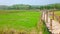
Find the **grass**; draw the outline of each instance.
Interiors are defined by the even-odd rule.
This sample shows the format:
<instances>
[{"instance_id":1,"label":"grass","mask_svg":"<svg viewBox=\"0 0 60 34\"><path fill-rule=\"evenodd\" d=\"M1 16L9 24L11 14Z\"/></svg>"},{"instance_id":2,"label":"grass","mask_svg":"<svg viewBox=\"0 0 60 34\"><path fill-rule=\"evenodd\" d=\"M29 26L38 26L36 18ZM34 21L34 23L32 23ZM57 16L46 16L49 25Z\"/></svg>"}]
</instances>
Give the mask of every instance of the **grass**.
<instances>
[{"instance_id":1,"label":"grass","mask_svg":"<svg viewBox=\"0 0 60 34\"><path fill-rule=\"evenodd\" d=\"M40 25L39 29L40 27L39 31L40 29L39 33L41 30L42 34L51 34L46 26L45 22L42 20L40 20Z\"/></svg>"},{"instance_id":2,"label":"grass","mask_svg":"<svg viewBox=\"0 0 60 34\"><path fill-rule=\"evenodd\" d=\"M45 22L43 20L42 24L42 28L41 26L43 34L51 34L46 26Z\"/></svg>"},{"instance_id":3,"label":"grass","mask_svg":"<svg viewBox=\"0 0 60 34\"><path fill-rule=\"evenodd\" d=\"M4 29L2 30L10 29L14 29L22 31L26 30L30 32L30 31L35 31L36 30L37 32L37 30L44 32L42 33L45 34L49 34L49 32L48 32L46 27L44 23L43 25L43 22L40 22L40 28L38 29L37 28L38 21L41 19L40 15L41 17L41 12L40 12L36 10L0 10L0 30ZM9 33L9 30L8 31ZM32 30L32 29L33 29L33 30Z\"/></svg>"},{"instance_id":4,"label":"grass","mask_svg":"<svg viewBox=\"0 0 60 34\"><path fill-rule=\"evenodd\" d=\"M60 11L55 11L55 14L58 16L60 16Z\"/></svg>"},{"instance_id":5,"label":"grass","mask_svg":"<svg viewBox=\"0 0 60 34\"><path fill-rule=\"evenodd\" d=\"M0 28L4 28L8 27L9 28L22 29L29 29L35 27L36 27L37 23L39 19L38 17L40 16L40 12L34 11L22 10L24 11L20 10L22 11L18 10L14 11L16 10L9 10L11 11L7 10L4 11L5 10L3 10L1 11L0 12L1 12L0 15Z\"/></svg>"}]
</instances>

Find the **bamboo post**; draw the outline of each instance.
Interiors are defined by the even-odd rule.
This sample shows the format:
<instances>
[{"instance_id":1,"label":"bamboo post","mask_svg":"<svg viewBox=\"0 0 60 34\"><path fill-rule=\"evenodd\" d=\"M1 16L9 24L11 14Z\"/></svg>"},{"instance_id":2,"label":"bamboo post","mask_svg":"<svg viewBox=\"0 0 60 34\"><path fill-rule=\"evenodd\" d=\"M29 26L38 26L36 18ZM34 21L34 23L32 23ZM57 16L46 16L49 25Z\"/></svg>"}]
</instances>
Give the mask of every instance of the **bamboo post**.
<instances>
[{"instance_id":1,"label":"bamboo post","mask_svg":"<svg viewBox=\"0 0 60 34\"><path fill-rule=\"evenodd\" d=\"M45 20L45 12L44 14L44 22Z\"/></svg>"},{"instance_id":2,"label":"bamboo post","mask_svg":"<svg viewBox=\"0 0 60 34\"><path fill-rule=\"evenodd\" d=\"M52 33L52 19L50 19L50 29Z\"/></svg>"},{"instance_id":3,"label":"bamboo post","mask_svg":"<svg viewBox=\"0 0 60 34\"><path fill-rule=\"evenodd\" d=\"M52 18L54 21L54 11L52 11Z\"/></svg>"},{"instance_id":4,"label":"bamboo post","mask_svg":"<svg viewBox=\"0 0 60 34\"><path fill-rule=\"evenodd\" d=\"M59 24L60 22L60 15L59 17Z\"/></svg>"},{"instance_id":5,"label":"bamboo post","mask_svg":"<svg viewBox=\"0 0 60 34\"><path fill-rule=\"evenodd\" d=\"M58 33L60 34L60 32Z\"/></svg>"},{"instance_id":6,"label":"bamboo post","mask_svg":"<svg viewBox=\"0 0 60 34\"><path fill-rule=\"evenodd\" d=\"M46 11L46 21L48 24L48 11Z\"/></svg>"}]
</instances>

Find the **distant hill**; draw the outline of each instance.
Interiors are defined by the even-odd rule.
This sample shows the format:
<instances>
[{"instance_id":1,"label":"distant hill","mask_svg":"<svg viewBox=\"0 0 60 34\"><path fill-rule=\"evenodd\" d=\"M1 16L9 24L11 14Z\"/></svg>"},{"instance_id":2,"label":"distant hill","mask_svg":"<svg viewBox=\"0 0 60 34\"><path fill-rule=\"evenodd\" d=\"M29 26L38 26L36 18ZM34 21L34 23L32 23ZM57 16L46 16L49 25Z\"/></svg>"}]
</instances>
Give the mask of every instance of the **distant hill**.
<instances>
[{"instance_id":1,"label":"distant hill","mask_svg":"<svg viewBox=\"0 0 60 34\"><path fill-rule=\"evenodd\" d=\"M0 5L0 11L1 9L6 10L14 10L12 9L18 10L22 9L26 10L31 9L52 9L57 8L55 9L60 9L60 3L55 3L57 4L52 4L40 6L41 5L30 5L18 4L13 5L9 6L5 5Z\"/></svg>"}]
</instances>

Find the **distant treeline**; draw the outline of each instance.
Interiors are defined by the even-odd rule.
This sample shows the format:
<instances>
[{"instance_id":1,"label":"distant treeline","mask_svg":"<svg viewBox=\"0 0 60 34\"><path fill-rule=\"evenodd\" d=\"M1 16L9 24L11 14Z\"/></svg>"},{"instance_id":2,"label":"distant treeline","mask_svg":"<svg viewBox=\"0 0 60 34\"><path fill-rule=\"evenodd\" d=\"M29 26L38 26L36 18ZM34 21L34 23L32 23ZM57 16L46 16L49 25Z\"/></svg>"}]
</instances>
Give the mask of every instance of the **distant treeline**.
<instances>
[{"instance_id":1,"label":"distant treeline","mask_svg":"<svg viewBox=\"0 0 60 34\"><path fill-rule=\"evenodd\" d=\"M23 9L21 10L25 9L23 10L35 9L42 9L40 10L45 9L55 9L53 8L58 9L60 10L60 3L58 4L52 4L40 6L41 5L30 5L18 4L13 5L9 6L5 5L0 5L0 10L18 10Z\"/></svg>"}]
</instances>

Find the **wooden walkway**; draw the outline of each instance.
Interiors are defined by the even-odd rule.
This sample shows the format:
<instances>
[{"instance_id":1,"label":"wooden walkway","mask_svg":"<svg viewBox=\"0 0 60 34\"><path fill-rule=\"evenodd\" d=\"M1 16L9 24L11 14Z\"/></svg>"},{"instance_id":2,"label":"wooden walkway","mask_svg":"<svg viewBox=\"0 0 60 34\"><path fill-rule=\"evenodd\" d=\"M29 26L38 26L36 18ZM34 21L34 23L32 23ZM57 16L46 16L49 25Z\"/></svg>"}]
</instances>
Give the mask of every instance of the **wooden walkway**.
<instances>
[{"instance_id":1,"label":"wooden walkway","mask_svg":"<svg viewBox=\"0 0 60 34\"><path fill-rule=\"evenodd\" d=\"M60 34L60 23L57 21L50 19L49 14L45 13L47 12L42 12L42 20L44 20L47 27L52 34Z\"/></svg>"}]
</instances>

